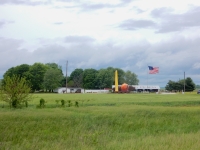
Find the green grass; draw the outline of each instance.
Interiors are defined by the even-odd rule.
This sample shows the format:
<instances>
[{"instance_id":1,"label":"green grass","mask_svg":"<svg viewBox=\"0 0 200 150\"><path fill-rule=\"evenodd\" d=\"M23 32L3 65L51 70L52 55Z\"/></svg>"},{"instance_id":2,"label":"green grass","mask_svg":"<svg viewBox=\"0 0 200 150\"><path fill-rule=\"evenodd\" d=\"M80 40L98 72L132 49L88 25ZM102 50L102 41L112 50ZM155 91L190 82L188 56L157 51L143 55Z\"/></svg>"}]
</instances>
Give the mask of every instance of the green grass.
<instances>
[{"instance_id":1,"label":"green grass","mask_svg":"<svg viewBox=\"0 0 200 150\"><path fill-rule=\"evenodd\" d=\"M173 149L185 150L192 149L196 150L200 149L200 96L195 93L188 93L186 94L165 95L157 94L35 94L33 100L29 102L29 107L20 109L9 109L6 103L0 101L0 149L14 149L19 150L34 149L45 149L51 150L59 149L80 150L84 149L89 150L95 149L103 150L107 149L112 150L130 149L143 150L166 150ZM67 100L71 100L73 104L77 101L79 102L79 107L67 107ZM38 108L40 97L46 100L45 108ZM62 99L66 100L66 107L61 107L61 103L57 104L55 100L60 100Z\"/></svg>"}]
</instances>

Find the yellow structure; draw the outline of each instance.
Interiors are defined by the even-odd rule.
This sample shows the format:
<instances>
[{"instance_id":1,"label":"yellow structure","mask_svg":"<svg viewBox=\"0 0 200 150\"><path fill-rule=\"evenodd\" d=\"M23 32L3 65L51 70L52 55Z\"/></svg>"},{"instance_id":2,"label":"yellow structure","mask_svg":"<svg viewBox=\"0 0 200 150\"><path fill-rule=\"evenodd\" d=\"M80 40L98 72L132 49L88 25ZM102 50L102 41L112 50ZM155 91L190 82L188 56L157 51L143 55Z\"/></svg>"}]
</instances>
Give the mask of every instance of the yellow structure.
<instances>
[{"instance_id":1,"label":"yellow structure","mask_svg":"<svg viewBox=\"0 0 200 150\"><path fill-rule=\"evenodd\" d=\"M116 69L115 74L115 92L118 92L118 71Z\"/></svg>"}]
</instances>

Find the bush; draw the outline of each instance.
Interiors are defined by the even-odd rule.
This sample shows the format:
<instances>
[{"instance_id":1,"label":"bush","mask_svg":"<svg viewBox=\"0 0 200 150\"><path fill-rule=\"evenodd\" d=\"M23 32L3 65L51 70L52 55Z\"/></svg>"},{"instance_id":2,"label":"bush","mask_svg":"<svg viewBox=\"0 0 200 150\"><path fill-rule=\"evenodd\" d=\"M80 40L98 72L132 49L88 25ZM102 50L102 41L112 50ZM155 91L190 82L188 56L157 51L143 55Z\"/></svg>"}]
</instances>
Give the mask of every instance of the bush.
<instances>
[{"instance_id":1,"label":"bush","mask_svg":"<svg viewBox=\"0 0 200 150\"><path fill-rule=\"evenodd\" d=\"M61 106L63 106L64 108L65 104L65 100L62 99L61 102Z\"/></svg>"},{"instance_id":2,"label":"bush","mask_svg":"<svg viewBox=\"0 0 200 150\"><path fill-rule=\"evenodd\" d=\"M42 97L40 100L40 108L44 108L45 106L45 101Z\"/></svg>"},{"instance_id":3,"label":"bush","mask_svg":"<svg viewBox=\"0 0 200 150\"><path fill-rule=\"evenodd\" d=\"M30 94L31 90L29 83L26 79L15 75L11 76L13 77L7 77L3 80L4 82L3 86L2 84L2 89L0 95L3 101L8 102L10 106L11 107L16 108L20 108L23 106L20 104L24 103L26 104L26 102L32 98L32 95ZM24 105L27 106L29 106L28 105Z\"/></svg>"}]
</instances>

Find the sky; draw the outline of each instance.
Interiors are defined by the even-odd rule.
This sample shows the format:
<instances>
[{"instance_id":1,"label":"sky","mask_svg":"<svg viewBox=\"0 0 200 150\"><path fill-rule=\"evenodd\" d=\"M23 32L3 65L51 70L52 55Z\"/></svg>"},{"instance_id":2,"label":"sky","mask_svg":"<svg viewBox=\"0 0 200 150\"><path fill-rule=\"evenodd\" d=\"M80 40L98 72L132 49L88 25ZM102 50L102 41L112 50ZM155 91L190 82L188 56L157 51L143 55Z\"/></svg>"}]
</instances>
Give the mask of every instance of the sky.
<instances>
[{"instance_id":1,"label":"sky","mask_svg":"<svg viewBox=\"0 0 200 150\"><path fill-rule=\"evenodd\" d=\"M76 0L0 0L0 78L3 78L3 74L10 68L18 65L25 64L32 65L37 62L44 63L56 63L62 67L64 75L66 71L66 63L68 60L68 75L77 68L87 69L92 68L97 70L109 67L120 68L125 71L129 70L137 75L139 80L139 85L158 85L162 87L166 86L169 80L176 81L184 78L184 72L186 77L191 77L195 84L200 85L200 0L136 0ZM148 74L148 66L159 67L159 74Z\"/></svg>"}]
</instances>

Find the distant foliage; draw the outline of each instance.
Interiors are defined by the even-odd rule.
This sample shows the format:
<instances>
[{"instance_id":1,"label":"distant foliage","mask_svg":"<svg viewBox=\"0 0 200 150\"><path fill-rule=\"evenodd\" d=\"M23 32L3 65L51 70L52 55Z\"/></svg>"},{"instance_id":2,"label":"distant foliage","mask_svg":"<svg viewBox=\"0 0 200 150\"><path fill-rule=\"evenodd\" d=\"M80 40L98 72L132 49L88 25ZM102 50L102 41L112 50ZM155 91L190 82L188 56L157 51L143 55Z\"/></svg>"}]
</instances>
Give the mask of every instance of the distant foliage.
<instances>
[{"instance_id":1,"label":"distant foliage","mask_svg":"<svg viewBox=\"0 0 200 150\"><path fill-rule=\"evenodd\" d=\"M196 89L200 89L200 85L196 85Z\"/></svg>"},{"instance_id":2,"label":"distant foliage","mask_svg":"<svg viewBox=\"0 0 200 150\"><path fill-rule=\"evenodd\" d=\"M177 82L169 80L169 81L166 86L165 89L169 91L180 91L184 90L184 79L178 81ZM195 90L195 85L193 81L190 77L187 77L185 80L185 91L189 92Z\"/></svg>"},{"instance_id":3,"label":"distant foliage","mask_svg":"<svg viewBox=\"0 0 200 150\"><path fill-rule=\"evenodd\" d=\"M60 70L51 68L49 69L48 69L44 75L43 87L47 90L49 90L49 92L53 92L54 88L55 90L56 88L61 86L61 81L63 77L62 72Z\"/></svg>"},{"instance_id":4,"label":"distant foliage","mask_svg":"<svg viewBox=\"0 0 200 150\"><path fill-rule=\"evenodd\" d=\"M45 64L41 63L33 63L35 64L31 65L24 64L14 67L9 68L4 74L3 76L4 78L9 77L7 76L12 77L14 75L25 78L30 82L32 92L39 91L46 91L53 92L53 90L59 87L65 87L66 85L66 77L63 75L61 67L55 63L49 63ZM119 68L107 67L109 68L97 70L92 68L91 68L83 70L82 68L77 68L67 77L67 81L68 87L73 87L89 89L98 89L111 88L114 83L114 74L117 69L118 73L118 79L119 85L125 83L129 84L130 85L137 85L139 82L138 78L136 74L130 71L125 71ZM4 85L4 81L3 79L3 83Z\"/></svg>"}]
</instances>

